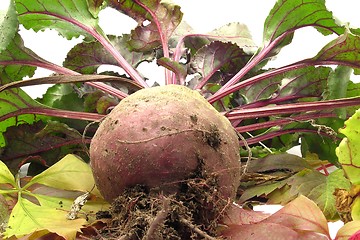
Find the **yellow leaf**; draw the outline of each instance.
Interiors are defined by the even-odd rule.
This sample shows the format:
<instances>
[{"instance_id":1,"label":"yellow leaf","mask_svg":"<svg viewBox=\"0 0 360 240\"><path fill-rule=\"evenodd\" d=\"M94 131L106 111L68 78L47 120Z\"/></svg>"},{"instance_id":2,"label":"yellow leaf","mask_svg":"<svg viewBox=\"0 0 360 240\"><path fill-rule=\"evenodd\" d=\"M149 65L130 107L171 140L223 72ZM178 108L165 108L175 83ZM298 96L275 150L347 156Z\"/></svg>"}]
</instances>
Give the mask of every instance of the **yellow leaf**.
<instances>
[{"instance_id":1,"label":"yellow leaf","mask_svg":"<svg viewBox=\"0 0 360 240\"><path fill-rule=\"evenodd\" d=\"M70 154L63 158L58 162L43 172L34 177L28 185L38 183L48 186L60 189L75 191L90 192L98 196L101 196L95 185L93 175L90 166L74 155Z\"/></svg>"},{"instance_id":2,"label":"yellow leaf","mask_svg":"<svg viewBox=\"0 0 360 240\"><path fill-rule=\"evenodd\" d=\"M40 206L33 203L26 199L21 198L15 206L11 214L6 231L4 233L4 237L9 237L13 236L18 237L24 236L32 232L44 230L48 230L50 232L54 232L68 240L75 239L76 233L80 231L84 224L86 224L86 220L82 218L71 220L66 219L66 211L56 209L51 207L45 206Z\"/></svg>"},{"instance_id":3,"label":"yellow leaf","mask_svg":"<svg viewBox=\"0 0 360 240\"><path fill-rule=\"evenodd\" d=\"M0 183L9 183L14 186L16 185L14 176L12 174L6 165L1 161L0 162Z\"/></svg>"}]
</instances>

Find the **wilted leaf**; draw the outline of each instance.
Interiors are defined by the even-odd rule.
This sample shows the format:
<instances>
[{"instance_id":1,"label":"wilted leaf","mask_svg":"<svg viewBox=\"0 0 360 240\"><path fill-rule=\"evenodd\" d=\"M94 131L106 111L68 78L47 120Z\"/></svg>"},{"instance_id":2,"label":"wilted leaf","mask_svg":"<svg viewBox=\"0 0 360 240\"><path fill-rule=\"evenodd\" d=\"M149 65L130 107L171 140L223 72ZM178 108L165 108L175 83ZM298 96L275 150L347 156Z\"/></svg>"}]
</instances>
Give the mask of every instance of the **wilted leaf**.
<instances>
[{"instance_id":1,"label":"wilted leaf","mask_svg":"<svg viewBox=\"0 0 360 240\"><path fill-rule=\"evenodd\" d=\"M239 202L244 202L249 199L255 197L265 197L277 190L283 188L287 183L287 179L297 172L301 171L306 168L310 168L310 165L302 158L295 155L284 153L286 154L271 154L263 158L252 160L248 163L247 173L243 178L241 183L244 187L244 191L240 197ZM254 174L254 173L258 174L262 173L264 178L252 179L247 179L247 175Z\"/></svg>"},{"instance_id":2,"label":"wilted leaf","mask_svg":"<svg viewBox=\"0 0 360 240\"><path fill-rule=\"evenodd\" d=\"M339 217L337 212L336 205L336 200L333 194L336 188L346 189L350 189L350 184L344 176L342 170L337 170L326 176L314 170L307 169L302 171L290 178L285 181L289 187L286 192L281 192L287 196L280 199L284 202L281 202L283 204L299 195L303 195L307 197L316 203L323 213L328 219L335 220ZM280 203L275 201L270 196L269 203L276 204Z\"/></svg>"},{"instance_id":3,"label":"wilted leaf","mask_svg":"<svg viewBox=\"0 0 360 240\"><path fill-rule=\"evenodd\" d=\"M336 150L336 154L348 179L350 180L352 184L356 185L360 185L360 147L359 149L360 141L360 134L358 130L360 123L359 118L360 120L360 110L357 110L355 114L346 121L344 127L338 131L346 136L341 142Z\"/></svg>"},{"instance_id":4,"label":"wilted leaf","mask_svg":"<svg viewBox=\"0 0 360 240\"><path fill-rule=\"evenodd\" d=\"M243 67L247 62L251 56L247 54L240 48L236 45L228 42L226 43L218 41L214 41L198 50L194 57L193 62L197 71L201 74L203 78L201 82L197 87L202 87L210 78L214 73L222 69L224 69L227 74L235 73Z\"/></svg>"},{"instance_id":5,"label":"wilted leaf","mask_svg":"<svg viewBox=\"0 0 360 240\"><path fill-rule=\"evenodd\" d=\"M312 189L310 193L306 195L309 199L313 200L323 212L327 219L332 220L338 220L339 218L336 207L336 199L334 193L336 189L350 189L350 183L344 176L343 170L339 169L326 176L323 183L320 183L316 188Z\"/></svg>"},{"instance_id":6,"label":"wilted leaf","mask_svg":"<svg viewBox=\"0 0 360 240\"><path fill-rule=\"evenodd\" d=\"M342 227L340 228L336 235L335 240L355 240L358 238L351 238L351 236L359 231L360 231L360 221L352 221L347 223Z\"/></svg>"},{"instance_id":7,"label":"wilted leaf","mask_svg":"<svg viewBox=\"0 0 360 240\"><path fill-rule=\"evenodd\" d=\"M209 39L215 41L215 40L225 42L230 42L235 44L249 54L254 53L256 46L255 42L252 39L251 33L246 25L241 23L233 22L220 27L208 33L209 37Z\"/></svg>"},{"instance_id":8,"label":"wilted leaf","mask_svg":"<svg viewBox=\"0 0 360 240\"><path fill-rule=\"evenodd\" d=\"M270 155L262 159L254 160L249 162L247 175L252 172L261 173L266 173L270 176L281 176L282 178L261 182L261 180L254 179L255 183L247 182L247 178L243 179L242 184L245 189L238 202L243 202L254 197L263 197L268 198L268 204L285 204L300 195L304 195L316 203L328 219L338 219L335 196L333 194L336 188L345 189L350 189L350 182L345 178L342 170L337 170L326 176L315 170L302 158L289 154L278 154L274 155ZM289 173L286 175L280 175L281 171ZM257 180L260 184L255 184Z\"/></svg>"},{"instance_id":9,"label":"wilted leaf","mask_svg":"<svg viewBox=\"0 0 360 240\"><path fill-rule=\"evenodd\" d=\"M242 194L238 201L241 203L242 203L250 199L255 197L259 197L263 196L265 197L274 192L275 190L280 189L284 186L286 185L286 181L279 181L277 182L273 182L264 184L256 185L246 189L245 190Z\"/></svg>"},{"instance_id":10,"label":"wilted leaf","mask_svg":"<svg viewBox=\"0 0 360 240\"><path fill-rule=\"evenodd\" d=\"M175 29L180 23L183 15L179 6L158 0L154 1L148 0L143 1L131 0L120 1L112 0L108 2L111 7L115 8L131 17L137 21L139 25L131 33L131 38L129 43L133 50L145 52L157 47L161 45L161 39L169 39L169 38ZM151 22L149 23L144 23L145 19ZM161 31L159 32L158 26L160 27Z\"/></svg>"},{"instance_id":11,"label":"wilted leaf","mask_svg":"<svg viewBox=\"0 0 360 240\"><path fill-rule=\"evenodd\" d=\"M68 52L67 57L64 62L64 66L77 72L84 74L92 74L96 73L99 66L105 64L118 66L118 62L115 60L113 56L109 54L99 42L84 42L77 45ZM108 36L109 40L116 50L118 50L128 63L132 66L136 68L141 62L146 61L151 62L154 58L154 52L137 52L131 51L128 47L129 35L123 35L122 37Z\"/></svg>"},{"instance_id":12,"label":"wilted leaf","mask_svg":"<svg viewBox=\"0 0 360 240\"><path fill-rule=\"evenodd\" d=\"M55 2L31 0L24 1L20 0L16 0L16 9L18 13L20 23L27 29L32 29L36 32L48 28L57 30L62 35L68 39L82 35L89 39L93 39L89 32L99 28L98 23L98 19L91 13L95 12L93 7L90 12L87 0L64 0L60 2Z\"/></svg>"}]
</instances>

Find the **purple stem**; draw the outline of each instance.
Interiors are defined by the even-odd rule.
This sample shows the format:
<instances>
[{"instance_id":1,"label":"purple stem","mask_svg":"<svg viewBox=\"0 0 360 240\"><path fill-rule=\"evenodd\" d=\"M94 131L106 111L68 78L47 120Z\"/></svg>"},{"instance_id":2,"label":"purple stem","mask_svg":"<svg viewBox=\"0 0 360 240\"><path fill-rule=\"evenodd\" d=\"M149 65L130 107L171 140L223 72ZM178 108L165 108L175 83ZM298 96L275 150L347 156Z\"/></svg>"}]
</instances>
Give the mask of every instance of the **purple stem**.
<instances>
[{"instance_id":1,"label":"purple stem","mask_svg":"<svg viewBox=\"0 0 360 240\"><path fill-rule=\"evenodd\" d=\"M21 15L32 14L47 15L52 16L73 24L77 26L90 34L104 46L104 47L115 59L124 70L133 80L144 87L148 87L148 86L144 80L140 75L125 59L120 53L120 52L116 50L109 40L103 36L93 27L89 27L74 19L70 18L55 13L49 12L45 12L36 11L32 12L28 12Z\"/></svg>"},{"instance_id":2,"label":"purple stem","mask_svg":"<svg viewBox=\"0 0 360 240\"><path fill-rule=\"evenodd\" d=\"M137 0L134 1L143 8L151 15L152 19L156 25L159 35L163 50L163 53L165 58L169 58L170 56L169 52L167 35L162 31L162 28L157 16L153 11L144 4L141 2ZM170 72L166 67L165 70L165 81L166 85L171 84L176 84L176 79L174 83L173 81Z\"/></svg>"},{"instance_id":3,"label":"purple stem","mask_svg":"<svg viewBox=\"0 0 360 240\"><path fill-rule=\"evenodd\" d=\"M12 117L14 117L25 114L34 114L50 116L64 118L76 119L80 120L93 121L98 121L105 117L105 115L97 114L96 113L78 112L65 110L48 108L36 107L32 107L34 108L28 108L20 109L4 115L0 117L0 122L1 122Z\"/></svg>"},{"instance_id":4,"label":"purple stem","mask_svg":"<svg viewBox=\"0 0 360 240\"><path fill-rule=\"evenodd\" d=\"M296 69L308 67L310 64L302 62L298 62L293 64L283 67L265 72L256 76L250 78L233 85L227 88L220 93L219 92L220 90L213 95L208 100L211 104L230 94L241 89L254 84L265 79L270 78L283 73Z\"/></svg>"},{"instance_id":5,"label":"purple stem","mask_svg":"<svg viewBox=\"0 0 360 240\"><path fill-rule=\"evenodd\" d=\"M211 104L230 94L241 89L254 84L265 79L270 78L283 73L294 70L311 66L335 65L339 65L348 66L354 68L360 68L360 64L351 63L349 62L345 62L338 60L320 60L306 59L277 69L271 70L250 78L240 82L231 86L219 93L220 90L214 94L214 95L207 99Z\"/></svg>"},{"instance_id":6,"label":"purple stem","mask_svg":"<svg viewBox=\"0 0 360 240\"><path fill-rule=\"evenodd\" d=\"M223 86L214 96L218 94L220 94L225 90L236 83L244 76L254 67L261 61L262 61L271 50L289 34L293 32L294 31L290 31L282 34L273 41L268 45L261 50L259 54L258 54L243 67L240 71Z\"/></svg>"},{"instance_id":7,"label":"purple stem","mask_svg":"<svg viewBox=\"0 0 360 240\"><path fill-rule=\"evenodd\" d=\"M66 75L81 75L81 74L67 68L48 62L44 60L42 61L37 61L17 60L15 61L0 61L0 65L25 65L44 68L55 72L58 73ZM85 82L85 84L98 88L98 89L108 93L119 98L119 99L123 99L127 97L129 95L113 87L101 82Z\"/></svg>"},{"instance_id":8,"label":"purple stem","mask_svg":"<svg viewBox=\"0 0 360 240\"><path fill-rule=\"evenodd\" d=\"M285 134L298 133L302 133L300 132L306 133L310 133L319 134L326 137L328 137L330 136L323 132L318 132L318 130L306 129L290 129L286 130L282 130L276 131L258 136L252 137L248 139L246 139L247 144L250 145L254 144L267 140L280 136ZM240 142L240 146L244 146L244 144L241 140Z\"/></svg>"},{"instance_id":9,"label":"purple stem","mask_svg":"<svg viewBox=\"0 0 360 240\"><path fill-rule=\"evenodd\" d=\"M360 105L360 97L353 97L355 98L340 99L323 101L313 102L302 102L298 103L286 104L275 106L269 106L257 108L251 108L235 110L229 112L224 115L231 121L242 119L256 118L284 114L290 114L302 112L314 111L327 110L339 108L344 107Z\"/></svg>"},{"instance_id":10,"label":"purple stem","mask_svg":"<svg viewBox=\"0 0 360 240\"><path fill-rule=\"evenodd\" d=\"M335 118L336 116L335 114L331 113L319 113L317 114L306 114L298 116L285 117L280 119L258 123L248 125L244 126L236 127L234 128L239 132L248 132L265 128L269 128L271 127L284 125L298 121L300 122L319 118Z\"/></svg>"}]
</instances>

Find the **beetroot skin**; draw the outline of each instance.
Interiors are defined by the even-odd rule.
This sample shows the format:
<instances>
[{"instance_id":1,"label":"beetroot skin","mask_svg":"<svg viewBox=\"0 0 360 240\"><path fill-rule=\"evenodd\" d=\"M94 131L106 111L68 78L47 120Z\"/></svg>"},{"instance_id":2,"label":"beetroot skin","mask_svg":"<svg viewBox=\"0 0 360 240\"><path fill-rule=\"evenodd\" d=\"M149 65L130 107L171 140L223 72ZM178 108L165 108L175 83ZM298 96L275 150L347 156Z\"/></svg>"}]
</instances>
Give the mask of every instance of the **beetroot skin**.
<instances>
[{"instance_id":1,"label":"beetroot skin","mask_svg":"<svg viewBox=\"0 0 360 240\"><path fill-rule=\"evenodd\" d=\"M157 187L163 191L171 193L178 189L179 183L191 177L202 175L206 177L215 176L217 188L223 197L234 198L240 181L239 143L237 135L230 122L208 103L199 93L184 86L168 85L168 86L148 88L139 91L122 100L101 123L91 143L90 150L91 165L97 186L105 199L110 202L122 193L124 189L140 184L150 188Z\"/></svg>"}]
</instances>

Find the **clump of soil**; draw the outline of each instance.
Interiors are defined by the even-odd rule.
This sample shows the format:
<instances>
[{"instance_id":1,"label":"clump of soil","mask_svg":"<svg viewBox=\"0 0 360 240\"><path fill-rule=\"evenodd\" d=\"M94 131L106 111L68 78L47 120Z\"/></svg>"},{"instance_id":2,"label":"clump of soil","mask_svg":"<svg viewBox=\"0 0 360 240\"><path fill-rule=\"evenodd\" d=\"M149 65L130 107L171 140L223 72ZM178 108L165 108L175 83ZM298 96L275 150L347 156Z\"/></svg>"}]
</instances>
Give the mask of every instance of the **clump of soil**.
<instances>
[{"instance_id":1,"label":"clump of soil","mask_svg":"<svg viewBox=\"0 0 360 240\"><path fill-rule=\"evenodd\" d=\"M180 191L171 195L163 195L161 191L155 188L149 189L139 185L133 188L127 190L120 196L113 201L110 212L111 218L106 227L101 230L99 238L131 240L143 239L144 240L155 239L159 240L164 239L220 239L215 237L219 221L224 214L226 209L230 204L230 200L224 199L219 193L216 188L216 177L211 177L206 180L203 178L193 178L182 182Z\"/></svg>"}]
</instances>

